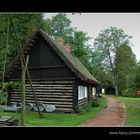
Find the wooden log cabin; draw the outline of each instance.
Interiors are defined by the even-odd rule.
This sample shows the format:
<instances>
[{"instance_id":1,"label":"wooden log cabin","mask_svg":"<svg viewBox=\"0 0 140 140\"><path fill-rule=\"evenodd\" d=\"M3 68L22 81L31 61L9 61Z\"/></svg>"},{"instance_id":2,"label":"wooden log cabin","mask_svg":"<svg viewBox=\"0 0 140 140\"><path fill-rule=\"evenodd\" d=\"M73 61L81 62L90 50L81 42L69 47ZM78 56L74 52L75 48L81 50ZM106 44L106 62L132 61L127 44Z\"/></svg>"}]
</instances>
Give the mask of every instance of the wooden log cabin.
<instances>
[{"instance_id":1,"label":"wooden log cabin","mask_svg":"<svg viewBox=\"0 0 140 140\"><path fill-rule=\"evenodd\" d=\"M49 37L47 33L42 30L39 30L33 34L30 40L26 44L24 48L23 46L23 51L25 56L29 56L28 67L35 91L37 98L38 102L41 103L55 105L56 111L61 112L65 112L74 113L78 112L80 108L84 107L90 100L94 96L96 88L100 83L94 78L80 61L75 57L71 53L71 49L69 45L65 45L63 39L60 37L55 41ZM17 81L21 80L21 70L20 53L10 67L9 71L6 75L6 79L9 81ZM8 104L15 102L21 102L20 89L13 89L9 92L8 99ZM26 80L26 102L35 103L31 88L27 77Z\"/></svg>"}]
</instances>

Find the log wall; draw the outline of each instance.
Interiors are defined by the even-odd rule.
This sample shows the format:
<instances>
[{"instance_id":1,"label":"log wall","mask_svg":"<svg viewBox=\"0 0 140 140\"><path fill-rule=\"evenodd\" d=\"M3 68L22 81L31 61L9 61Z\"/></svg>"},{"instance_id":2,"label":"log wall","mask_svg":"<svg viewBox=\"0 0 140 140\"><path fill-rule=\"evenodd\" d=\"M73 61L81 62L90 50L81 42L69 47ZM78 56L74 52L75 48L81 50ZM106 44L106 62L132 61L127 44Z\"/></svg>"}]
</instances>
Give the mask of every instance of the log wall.
<instances>
[{"instance_id":1,"label":"log wall","mask_svg":"<svg viewBox=\"0 0 140 140\"><path fill-rule=\"evenodd\" d=\"M40 81L33 82L33 84L35 91L38 102L41 103L55 105L57 113L58 112L73 112L73 96L74 84L72 80L70 81ZM21 102L21 93L20 89L13 89L10 94L9 97L9 103L17 102ZM30 84L27 81L26 83L26 102L29 103L35 103L35 102L32 91Z\"/></svg>"},{"instance_id":2,"label":"log wall","mask_svg":"<svg viewBox=\"0 0 140 140\"><path fill-rule=\"evenodd\" d=\"M85 98L78 101L79 110L80 109L81 109L85 107L86 104L87 106L88 102L88 98Z\"/></svg>"}]
</instances>

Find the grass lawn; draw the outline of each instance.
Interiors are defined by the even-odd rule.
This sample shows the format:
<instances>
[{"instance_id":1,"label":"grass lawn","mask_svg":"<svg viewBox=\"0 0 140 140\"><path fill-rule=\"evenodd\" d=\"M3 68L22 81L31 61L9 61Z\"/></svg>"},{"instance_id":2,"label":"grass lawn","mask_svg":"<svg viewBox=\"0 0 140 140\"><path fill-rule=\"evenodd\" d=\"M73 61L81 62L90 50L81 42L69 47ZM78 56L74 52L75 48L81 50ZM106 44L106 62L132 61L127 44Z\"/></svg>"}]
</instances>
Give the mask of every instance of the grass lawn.
<instances>
[{"instance_id":1,"label":"grass lawn","mask_svg":"<svg viewBox=\"0 0 140 140\"><path fill-rule=\"evenodd\" d=\"M128 126L140 126L140 98L136 98L122 97L114 97L116 98L123 102L126 106L127 108L127 112L126 121L125 125Z\"/></svg>"},{"instance_id":2,"label":"grass lawn","mask_svg":"<svg viewBox=\"0 0 140 140\"><path fill-rule=\"evenodd\" d=\"M87 120L93 116L94 116L103 109L103 106L105 106L107 102L107 100L101 97L100 99L99 97L99 101L100 105L99 107L93 107L89 108L87 112L84 112L76 114L56 113L44 113L44 118L40 119L38 113L36 112L29 112L29 110L26 114L26 126L77 126L83 123ZM2 108L0 108L0 115L14 115L19 117L20 119L21 114L19 113L4 112L3 113Z\"/></svg>"}]
</instances>

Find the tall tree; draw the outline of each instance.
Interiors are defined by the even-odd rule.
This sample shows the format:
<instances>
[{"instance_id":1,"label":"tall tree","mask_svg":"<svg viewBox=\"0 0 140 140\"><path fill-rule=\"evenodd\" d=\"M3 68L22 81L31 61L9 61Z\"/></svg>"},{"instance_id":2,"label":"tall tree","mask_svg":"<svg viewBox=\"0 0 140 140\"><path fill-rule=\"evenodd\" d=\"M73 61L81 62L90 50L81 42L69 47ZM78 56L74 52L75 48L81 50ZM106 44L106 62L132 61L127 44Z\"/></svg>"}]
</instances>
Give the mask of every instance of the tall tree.
<instances>
[{"instance_id":1,"label":"tall tree","mask_svg":"<svg viewBox=\"0 0 140 140\"><path fill-rule=\"evenodd\" d=\"M115 67L115 71L118 79L117 80L118 90L120 94L122 91L135 86L134 84L135 72L136 64L136 60L135 56L132 51L132 50L128 45L124 44L121 45L121 46L117 48L116 52Z\"/></svg>"},{"instance_id":2,"label":"tall tree","mask_svg":"<svg viewBox=\"0 0 140 140\"><path fill-rule=\"evenodd\" d=\"M121 46L121 45L125 43L126 44L130 44L130 38L132 37L126 34L125 33L122 29L119 29L115 27L111 27L109 28L108 28L104 30L99 34L95 40L94 46L96 51L98 51L102 54L103 60L102 62L105 70L108 74L109 72L113 82L113 84L115 88L115 94L118 95L117 76L115 72L115 57L116 49Z\"/></svg>"},{"instance_id":3,"label":"tall tree","mask_svg":"<svg viewBox=\"0 0 140 140\"><path fill-rule=\"evenodd\" d=\"M37 29L42 27L43 25L43 14L12 14L12 17L15 24L19 39L19 40L22 45L23 46L28 37L32 34L32 32L37 30ZM6 45L7 27L7 17L10 15L6 14L0 14L0 22L1 20L0 29L0 61L0 66L2 66L4 62L3 60L4 60L3 54L5 50ZM17 44L15 37L15 33L14 35L13 30L10 23L9 28L9 39L8 43L9 45L7 53L7 65L9 65L9 64L17 54L18 53ZM0 67L0 73L2 73L2 67Z\"/></svg>"},{"instance_id":4,"label":"tall tree","mask_svg":"<svg viewBox=\"0 0 140 140\"><path fill-rule=\"evenodd\" d=\"M136 90L140 90L140 61L139 61L136 66L136 73L134 81L136 89Z\"/></svg>"},{"instance_id":5,"label":"tall tree","mask_svg":"<svg viewBox=\"0 0 140 140\"><path fill-rule=\"evenodd\" d=\"M100 83L103 87L111 83L109 75L104 69L103 65L102 61L103 63L103 58L101 53L97 51L92 50L90 53L90 57L91 55L90 59L89 70L91 73L92 74L93 74L96 79L99 79L97 80L101 82Z\"/></svg>"},{"instance_id":6,"label":"tall tree","mask_svg":"<svg viewBox=\"0 0 140 140\"><path fill-rule=\"evenodd\" d=\"M73 51L73 54L82 61L85 61L83 60L88 58L89 60L88 56L89 57L91 49L90 51L90 44L89 46L88 42L90 39L90 38L86 32L80 31L75 31L74 33L74 37L71 43Z\"/></svg>"},{"instance_id":7,"label":"tall tree","mask_svg":"<svg viewBox=\"0 0 140 140\"><path fill-rule=\"evenodd\" d=\"M57 15L52 17L52 19L48 19L45 21L44 22L45 27L44 28L48 33L51 36L55 39L58 37L62 37L65 41L65 43L69 43L73 38L74 29L71 25L71 21L70 20L66 15L67 14L59 13L61 14L57 14Z\"/></svg>"}]
</instances>

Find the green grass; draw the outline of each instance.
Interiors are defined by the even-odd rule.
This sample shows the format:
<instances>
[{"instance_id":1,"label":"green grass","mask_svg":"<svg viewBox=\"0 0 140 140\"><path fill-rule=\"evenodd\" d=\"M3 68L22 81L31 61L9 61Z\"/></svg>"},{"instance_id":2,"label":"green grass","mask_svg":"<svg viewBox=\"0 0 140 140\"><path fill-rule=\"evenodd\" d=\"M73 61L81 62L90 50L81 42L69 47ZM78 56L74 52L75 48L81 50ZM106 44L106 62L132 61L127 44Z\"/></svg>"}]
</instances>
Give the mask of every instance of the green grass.
<instances>
[{"instance_id":1,"label":"green grass","mask_svg":"<svg viewBox=\"0 0 140 140\"><path fill-rule=\"evenodd\" d=\"M29 110L26 114L26 126L77 126L83 123L90 118L94 116L101 111L106 104L107 103L106 99L102 98L99 98L99 100L100 106L98 107L93 107L89 108L89 110L87 112L83 113L74 114L58 113L44 113L44 118L40 119L38 113L36 112L29 112ZM21 114L20 113L2 112L2 109L0 109L0 115L11 115L18 116L20 119Z\"/></svg>"},{"instance_id":2,"label":"green grass","mask_svg":"<svg viewBox=\"0 0 140 140\"><path fill-rule=\"evenodd\" d=\"M116 98L123 102L126 106L127 108L127 113L125 125L128 126L140 126L140 98L136 98L124 97L114 97Z\"/></svg>"}]
</instances>

